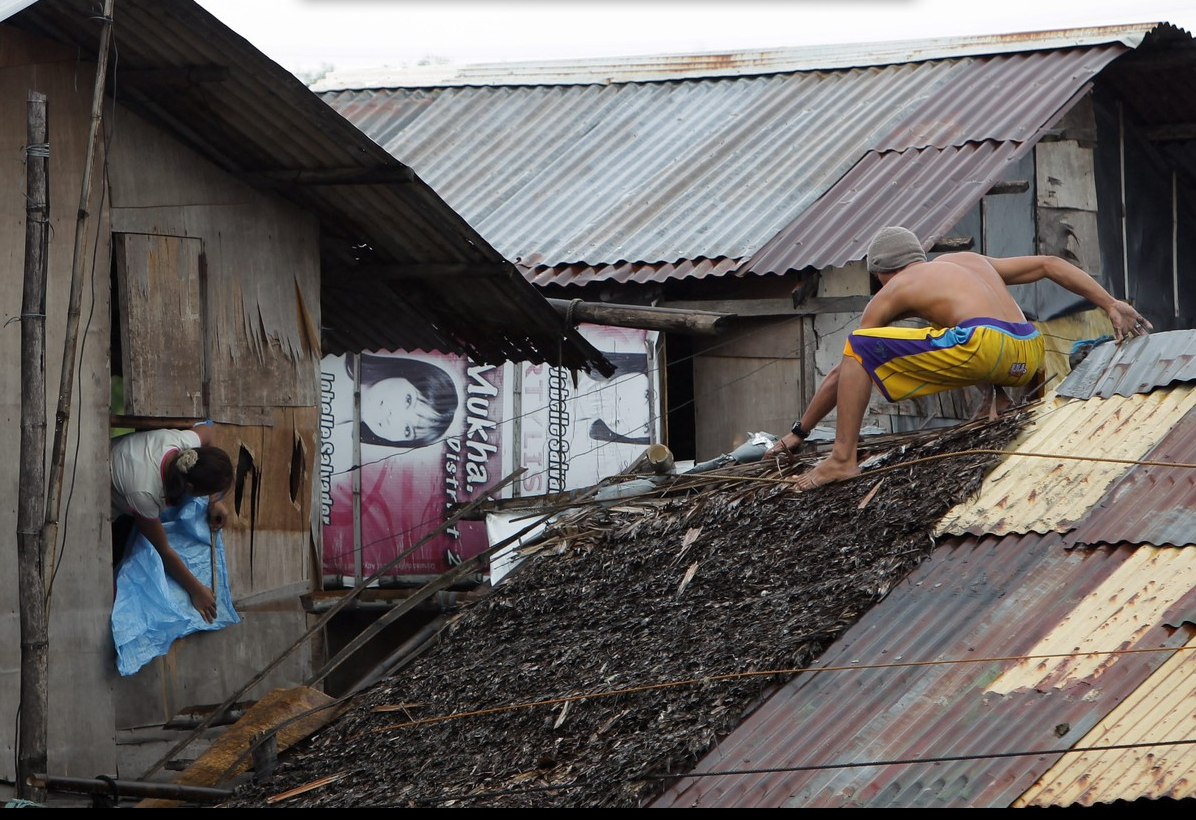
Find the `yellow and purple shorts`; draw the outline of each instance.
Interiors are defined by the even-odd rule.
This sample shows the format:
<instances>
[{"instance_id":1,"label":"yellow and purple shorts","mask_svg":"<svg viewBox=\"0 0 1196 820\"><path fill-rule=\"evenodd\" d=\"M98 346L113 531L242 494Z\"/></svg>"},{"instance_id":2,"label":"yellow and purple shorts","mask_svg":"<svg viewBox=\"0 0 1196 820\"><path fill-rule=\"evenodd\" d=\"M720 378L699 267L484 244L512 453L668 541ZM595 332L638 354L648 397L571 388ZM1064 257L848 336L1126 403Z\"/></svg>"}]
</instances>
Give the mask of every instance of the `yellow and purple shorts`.
<instances>
[{"instance_id":1,"label":"yellow and purple shorts","mask_svg":"<svg viewBox=\"0 0 1196 820\"><path fill-rule=\"evenodd\" d=\"M1042 365L1044 350L1043 337L1031 322L1018 323L978 317L951 328L929 327L923 328L885 327L857 330L849 335L843 352L860 362L887 400L893 402L982 383L1006 386L1023 386L1031 382Z\"/></svg>"}]
</instances>

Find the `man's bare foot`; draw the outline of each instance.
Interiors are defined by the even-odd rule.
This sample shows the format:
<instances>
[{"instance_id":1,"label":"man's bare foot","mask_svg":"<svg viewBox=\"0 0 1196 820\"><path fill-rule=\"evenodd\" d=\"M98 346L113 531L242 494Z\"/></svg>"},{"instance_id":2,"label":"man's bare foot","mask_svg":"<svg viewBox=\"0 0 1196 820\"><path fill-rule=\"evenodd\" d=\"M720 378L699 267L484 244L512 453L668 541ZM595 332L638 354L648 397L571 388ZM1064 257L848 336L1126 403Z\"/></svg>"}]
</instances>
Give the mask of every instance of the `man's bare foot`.
<instances>
[{"instance_id":1,"label":"man's bare foot","mask_svg":"<svg viewBox=\"0 0 1196 820\"><path fill-rule=\"evenodd\" d=\"M860 473L858 465L836 462L828 458L823 460L807 471L789 480L795 492L805 492L827 484L851 478Z\"/></svg>"}]
</instances>

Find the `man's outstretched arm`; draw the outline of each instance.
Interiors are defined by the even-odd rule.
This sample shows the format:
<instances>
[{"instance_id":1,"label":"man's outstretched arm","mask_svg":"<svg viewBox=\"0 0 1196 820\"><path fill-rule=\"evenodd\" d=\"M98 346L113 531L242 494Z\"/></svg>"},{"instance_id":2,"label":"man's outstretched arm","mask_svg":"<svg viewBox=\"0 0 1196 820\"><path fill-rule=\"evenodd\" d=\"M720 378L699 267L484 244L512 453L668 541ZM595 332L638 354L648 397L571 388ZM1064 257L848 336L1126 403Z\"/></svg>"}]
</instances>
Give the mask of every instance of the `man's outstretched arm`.
<instances>
[{"instance_id":1,"label":"man's outstretched arm","mask_svg":"<svg viewBox=\"0 0 1196 820\"><path fill-rule=\"evenodd\" d=\"M1154 327L1128 302L1114 297L1087 272L1059 257L1041 255L1003 258L986 257L1007 285L1027 284L1045 279L1049 279L1104 310L1110 319L1117 344L1125 338L1144 334Z\"/></svg>"}]
</instances>

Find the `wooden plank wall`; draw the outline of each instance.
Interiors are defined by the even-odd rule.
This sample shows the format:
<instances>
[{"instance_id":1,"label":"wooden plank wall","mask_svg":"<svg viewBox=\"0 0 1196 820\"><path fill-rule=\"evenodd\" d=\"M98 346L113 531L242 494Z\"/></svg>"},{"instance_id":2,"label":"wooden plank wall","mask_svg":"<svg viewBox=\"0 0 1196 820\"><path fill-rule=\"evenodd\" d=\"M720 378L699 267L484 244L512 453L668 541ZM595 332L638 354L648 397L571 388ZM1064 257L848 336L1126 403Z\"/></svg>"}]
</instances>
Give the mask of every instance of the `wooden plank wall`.
<instances>
[{"instance_id":1,"label":"wooden plank wall","mask_svg":"<svg viewBox=\"0 0 1196 820\"><path fill-rule=\"evenodd\" d=\"M114 237L121 327L117 329L128 343L122 344L125 412L131 415L174 417L206 417L203 364L204 338L200 267L203 241L194 238L121 233Z\"/></svg>"},{"instance_id":2,"label":"wooden plank wall","mask_svg":"<svg viewBox=\"0 0 1196 820\"><path fill-rule=\"evenodd\" d=\"M744 441L747 433L762 431L779 435L791 426L801 396L803 323L808 319L796 318L761 323L719 336L703 346L694 359L694 375L696 460L703 461L731 451Z\"/></svg>"},{"instance_id":3,"label":"wooden plank wall","mask_svg":"<svg viewBox=\"0 0 1196 820\"><path fill-rule=\"evenodd\" d=\"M243 622L218 632L187 637L134 675L110 681L120 700L114 723L119 730L163 720L184 706L219 703L288 651L308 626L299 598L318 577L318 516L313 513L314 467L318 441L319 293L318 224L310 215L237 182L130 113L123 112L111 163L113 231L127 241L199 243L203 338L190 363L179 364L179 373L204 373L206 414L217 422L217 443L228 451L238 474L223 539L234 603ZM299 684L312 668L312 647L306 642L242 698L254 699L272 688ZM160 317L148 312L138 317L136 327L148 338L171 332ZM185 391L175 383L139 394L166 397ZM140 412L167 415L168 400ZM171 375L158 371L151 377L168 382Z\"/></svg>"},{"instance_id":4,"label":"wooden plank wall","mask_svg":"<svg viewBox=\"0 0 1196 820\"><path fill-rule=\"evenodd\" d=\"M223 428L216 442L232 456L237 475L229 507L232 518L226 538L231 585L237 595L246 598L259 593L308 581L311 577L309 564L302 553L296 554L296 544L305 545L312 515L312 497L310 491L314 473L317 442L315 431L318 420L318 407L284 408L274 408L270 424Z\"/></svg>"},{"instance_id":5,"label":"wooden plank wall","mask_svg":"<svg viewBox=\"0 0 1196 820\"><path fill-rule=\"evenodd\" d=\"M10 537L0 538L0 562L11 570L0 575L0 673L0 778L14 779L21 661L16 579L16 502L18 497L21 405L21 298L23 287L26 178L22 150L27 141L27 102L31 90L45 94L50 147L48 172L50 213L46 313L46 447L52 447L62 364L69 286L91 107L92 83L87 64L78 62L76 52L0 26L0 142L9 147L8 161L0 164L0 364L0 442L12 465L0 473L0 526ZM49 608L48 766L57 774L88 777L114 770L116 758L112 726L114 661L109 621L112 603L108 456L109 352L108 306L109 274L108 213L101 205L102 175L97 174L91 192L79 331L59 520L60 540L47 564L47 576L55 568ZM103 168L103 151L95 159L95 168Z\"/></svg>"}]
</instances>

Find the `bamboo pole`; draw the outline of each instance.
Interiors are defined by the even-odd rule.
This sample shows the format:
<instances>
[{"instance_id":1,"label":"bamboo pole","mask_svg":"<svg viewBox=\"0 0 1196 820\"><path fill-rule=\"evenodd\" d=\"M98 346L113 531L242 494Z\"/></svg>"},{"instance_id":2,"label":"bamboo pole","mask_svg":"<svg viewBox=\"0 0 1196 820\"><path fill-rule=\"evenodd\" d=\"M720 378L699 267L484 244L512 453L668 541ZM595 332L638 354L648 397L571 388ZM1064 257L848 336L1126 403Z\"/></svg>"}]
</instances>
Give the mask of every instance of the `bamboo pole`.
<instances>
[{"instance_id":1,"label":"bamboo pole","mask_svg":"<svg viewBox=\"0 0 1196 820\"><path fill-rule=\"evenodd\" d=\"M49 210L48 197L48 165L49 151L46 95L33 91L29 92L26 155L27 174L24 277L21 319L21 407L20 466L17 515L18 579L21 636L20 719L18 730L18 797L36 802L44 801L44 792L25 780L30 773L44 769L47 761L48 639L44 562L40 529L44 519L46 429L45 318Z\"/></svg>"},{"instance_id":2,"label":"bamboo pole","mask_svg":"<svg viewBox=\"0 0 1196 820\"><path fill-rule=\"evenodd\" d=\"M87 151L82 179L73 257L63 358L56 415L49 483L47 490L46 518L42 533L42 546L47 565L45 571L47 578L53 575L52 559L58 538L59 518L71 404L73 400L73 388L82 288L82 268L87 255L86 246L93 168L102 115L102 109L111 38L114 0L105 0L93 95Z\"/></svg>"}]
</instances>

